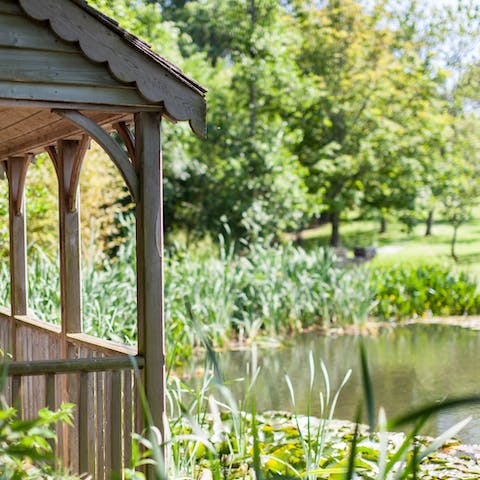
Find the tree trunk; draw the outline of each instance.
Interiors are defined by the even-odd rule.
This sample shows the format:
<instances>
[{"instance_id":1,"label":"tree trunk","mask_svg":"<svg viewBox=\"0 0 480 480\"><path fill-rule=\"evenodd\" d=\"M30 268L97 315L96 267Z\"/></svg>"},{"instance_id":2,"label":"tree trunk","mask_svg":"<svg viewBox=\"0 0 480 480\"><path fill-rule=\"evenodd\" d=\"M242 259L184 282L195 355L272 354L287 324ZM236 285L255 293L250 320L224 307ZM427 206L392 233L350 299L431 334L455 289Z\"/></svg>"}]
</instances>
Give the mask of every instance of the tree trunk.
<instances>
[{"instance_id":1,"label":"tree trunk","mask_svg":"<svg viewBox=\"0 0 480 480\"><path fill-rule=\"evenodd\" d=\"M458 258L456 254L455 253L455 249L457 237L457 233L459 226L460 225L454 225L454 231L451 243L451 255L455 262L458 262Z\"/></svg>"},{"instance_id":2,"label":"tree trunk","mask_svg":"<svg viewBox=\"0 0 480 480\"><path fill-rule=\"evenodd\" d=\"M380 228L379 233L381 234L385 234L387 230L387 223L386 219L384 215L382 215L380 219Z\"/></svg>"},{"instance_id":3,"label":"tree trunk","mask_svg":"<svg viewBox=\"0 0 480 480\"><path fill-rule=\"evenodd\" d=\"M432 235L433 219L434 212L433 209L428 212L428 216L426 222L426 229L425 236L430 236Z\"/></svg>"},{"instance_id":4,"label":"tree trunk","mask_svg":"<svg viewBox=\"0 0 480 480\"><path fill-rule=\"evenodd\" d=\"M340 217L339 212L332 212L331 215L331 220L330 218L332 229L331 228L330 246L334 247L338 247L340 242L339 226L340 222Z\"/></svg>"}]
</instances>

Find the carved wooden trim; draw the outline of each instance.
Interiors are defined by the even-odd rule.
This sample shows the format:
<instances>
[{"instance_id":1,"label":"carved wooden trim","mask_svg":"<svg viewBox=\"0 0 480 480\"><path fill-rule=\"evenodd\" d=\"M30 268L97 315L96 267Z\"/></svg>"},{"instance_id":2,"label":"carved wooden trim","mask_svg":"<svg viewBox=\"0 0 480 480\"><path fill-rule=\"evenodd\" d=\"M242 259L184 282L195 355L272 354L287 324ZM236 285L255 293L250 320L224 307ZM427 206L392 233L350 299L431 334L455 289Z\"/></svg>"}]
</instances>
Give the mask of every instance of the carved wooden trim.
<instances>
[{"instance_id":1,"label":"carved wooden trim","mask_svg":"<svg viewBox=\"0 0 480 480\"><path fill-rule=\"evenodd\" d=\"M46 147L45 146L45 150L49 156L54 166L56 172L57 178L58 180L60 176L59 169L59 164L58 153L55 146L51 145Z\"/></svg>"},{"instance_id":2,"label":"carved wooden trim","mask_svg":"<svg viewBox=\"0 0 480 480\"><path fill-rule=\"evenodd\" d=\"M20 5L26 14L37 20L44 21L48 20L53 31L67 42L77 42L84 54L92 61L101 63L107 62L111 73L122 83L135 83L140 93L149 101L158 105L163 105L167 115L177 120L188 120L194 132L201 137L205 137L206 123L206 114L205 89L187 77L176 67L155 53L144 43L115 26L114 22L99 13L82 2L51 0L19 0Z\"/></svg>"},{"instance_id":3,"label":"carved wooden trim","mask_svg":"<svg viewBox=\"0 0 480 480\"><path fill-rule=\"evenodd\" d=\"M136 164L135 143L135 138L130 129L126 123L122 121L114 124L114 127L117 132L125 145L130 158L134 168Z\"/></svg>"},{"instance_id":4,"label":"carved wooden trim","mask_svg":"<svg viewBox=\"0 0 480 480\"><path fill-rule=\"evenodd\" d=\"M81 141L77 144L75 156L71 165L65 165L66 168L60 168L59 161L60 154L55 146L50 146L46 147L46 151L51 159L57 174L58 181L63 183L62 190L65 196L65 202L68 212L73 212L76 210L77 198L81 169L86 152L90 145L90 139L87 135L83 135Z\"/></svg>"},{"instance_id":5,"label":"carved wooden trim","mask_svg":"<svg viewBox=\"0 0 480 480\"><path fill-rule=\"evenodd\" d=\"M33 154L28 154L22 157L12 157L7 160L7 175L13 200L15 217L21 215L23 204L26 177L29 165L33 158Z\"/></svg>"},{"instance_id":6,"label":"carved wooden trim","mask_svg":"<svg viewBox=\"0 0 480 480\"><path fill-rule=\"evenodd\" d=\"M70 175L69 183L66 191L67 199L67 207L69 212L72 212L76 210L77 199L78 189L80 177L81 168L86 153L90 146L90 139L87 135L83 135L78 145L75 157Z\"/></svg>"},{"instance_id":7,"label":"carved wooden trim","mask_svg":"<svg viewBox=\"0 0 480 480\"><path fill-rule=\"evenodd\" d=\"M134 168L127 155L117 142L103 129L92 120L79 112L74 110L54 110L52 111L67 119L81 128L86 132L100 145L113 161L120 171L135 202L138 202L138 179Z\"/></svg>"}]
</instances>

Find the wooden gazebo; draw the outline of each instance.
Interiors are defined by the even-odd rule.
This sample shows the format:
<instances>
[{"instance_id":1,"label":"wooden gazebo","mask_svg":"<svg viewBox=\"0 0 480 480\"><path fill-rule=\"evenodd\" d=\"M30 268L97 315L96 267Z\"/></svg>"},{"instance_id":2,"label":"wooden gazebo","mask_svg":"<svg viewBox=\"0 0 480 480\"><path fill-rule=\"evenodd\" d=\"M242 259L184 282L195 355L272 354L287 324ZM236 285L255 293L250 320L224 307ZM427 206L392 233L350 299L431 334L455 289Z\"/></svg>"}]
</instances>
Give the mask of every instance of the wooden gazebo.
<instances>
[{"instance_id":1,"label":"wooden gazebo","mask_svg":"<svg viewBox=\"0 0 480 480\"><path fill-rule=\"evenodd\" d=\"M7 397L18 405L25 417L33 416L44 405L54 408L64 401L76 403L75 428L66 428L59 433L57 454L72 471L89 473L96 479L110 478L130 461L131 432L142 428L130 355L136 356L155 425L162 429L165 416L165 370L163 303L162 165L160 127L162 117L175 121L188 121L196 135L205 135L205 90L176 67L152 51L148 45L119 27L117 23L89 6L84 0L0 0L0 166L8 178L9 192L10 262L11 276L11 309L0 309L0 349L11 354ZM82 332L80 229L78 186L82 163L90 139L94 139L105 151L120 171L136 205L137 238L138 350L94 338ZM27 312L26 231L24 188L27 170L35 154L47 151L58 176L61 297L61 326L48 324L30 317Z\"/></svg>"}]
</instances>

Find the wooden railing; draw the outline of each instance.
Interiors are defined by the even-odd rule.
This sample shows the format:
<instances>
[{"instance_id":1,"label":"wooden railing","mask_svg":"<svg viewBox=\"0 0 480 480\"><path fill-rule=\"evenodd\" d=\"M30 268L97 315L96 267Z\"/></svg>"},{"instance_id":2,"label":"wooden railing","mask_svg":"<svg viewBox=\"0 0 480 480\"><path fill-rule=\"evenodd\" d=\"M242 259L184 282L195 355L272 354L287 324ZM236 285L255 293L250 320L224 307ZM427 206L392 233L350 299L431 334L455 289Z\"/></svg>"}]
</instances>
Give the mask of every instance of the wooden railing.
<instances>
[{"instance_id":1,"label":"wooden railing","mask_svg":"<svg viewBox=\"0 0 480 480\"><path fill-rule=\"evenodd\" d=\"M5 352L12 351L12 341L14 341L17 360L8 362L8 382L4 393L8 402L17 407L22 418L34 418L40 408L47 407L54 410L66 402L75 404L73 426L60 425L57 429L56 457L72 471L80 473L88 472L94 479L101 480L121 477L122 467L130 467L132 432L141 430L141 420L137 414L136 383L134 372L134 361L140 369L144 367L144 358L137 355L134 348L99 339L85 334L71 334L63 335L58 327L24 316L11 317L0 309L0 347Z\"/></svg>"}]
</instances>

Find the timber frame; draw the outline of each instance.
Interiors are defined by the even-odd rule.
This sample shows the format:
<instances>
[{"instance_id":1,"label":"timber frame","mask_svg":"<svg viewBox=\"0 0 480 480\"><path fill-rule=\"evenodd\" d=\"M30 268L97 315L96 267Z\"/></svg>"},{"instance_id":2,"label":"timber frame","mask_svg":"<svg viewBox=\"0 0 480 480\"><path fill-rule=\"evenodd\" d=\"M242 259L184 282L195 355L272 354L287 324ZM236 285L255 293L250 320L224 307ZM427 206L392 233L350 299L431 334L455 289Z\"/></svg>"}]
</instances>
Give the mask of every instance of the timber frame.
<instances>
[{"instance_id":1,"label":"timber frame","mask_svg":"<svg viewBox=\"0 0 480 480\"><path fill-rule=\"evenodd\" d=\"M0 348L11 355L6 398L16 404L25 418L32 417L42 405L55 409L65 400L77 404L73 428L59 428L56 454L66 467L78 473L88 472L94 479L106 479L119 474L123 466L130 465L132 433L143 429L133 365L138 367L151 410L153 422L163 434L165 418L165 365L163 291L163 244L161 122L163 117L172 122L187 121L198 136L205 137L206 90L152 50L148 45L119 27L117 23L91 7L83 0L0 0L0 173L9 183L10 273L11 309L0 308ZM137 238L137 301L138 349L95 338L82 332L82 321L79 181L83 162L92 139L101 146L119 170L136 206ZM25 185L28 168L35 156L46 151L54 166L58 181L59 217L61 325L52 325L33 318L28 312L26 244ZM147 469L147 478L154 478L154 472Z\"/></svg>"}]
</instances>

